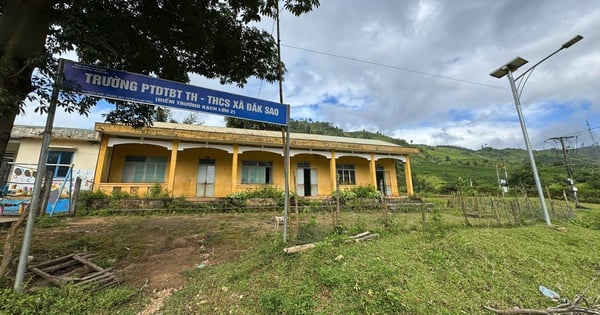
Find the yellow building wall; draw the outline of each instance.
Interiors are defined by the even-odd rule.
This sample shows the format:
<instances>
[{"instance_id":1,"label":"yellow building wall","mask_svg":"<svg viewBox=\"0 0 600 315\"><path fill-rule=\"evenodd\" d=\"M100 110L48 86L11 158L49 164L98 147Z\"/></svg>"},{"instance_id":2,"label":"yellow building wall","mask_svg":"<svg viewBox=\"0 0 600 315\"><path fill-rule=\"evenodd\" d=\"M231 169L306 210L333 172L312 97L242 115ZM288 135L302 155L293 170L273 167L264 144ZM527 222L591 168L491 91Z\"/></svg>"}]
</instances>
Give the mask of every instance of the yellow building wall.
<instances>
[{"instance_id":1,"label":"yellow building wall","mask_svg":"<svg viewBox=\"0 0 600 315\"><path fill-rule=\"evenodd\" d=\"M371 177L369 161L363 158L357 157L352 157L346 156L337 158L336 165L347 164L354 165L355 169L355 173L356 185L340 185L340 189L351 188L359 186L365 186L372 185L372 181Z\"/></svg>"},{"instance_id":2,"label":"yellow building wall","mask_svg":"<svg viewBox=\"0 0 600 315\"><path fill-rule=\"evenodd\" d=\"M273 170L272 178L273 182L271 185L283 189L285 184L284 173L284 160L281 155L269 152L253 151L247 151L238 155L238 172L236 180L236 191L243 191L255 189L261 185L253 184L241 184L241 180L243 164L243 161L265 161L272 162L272 172Z\"/></svg>"},{"instance_id":3,"label":"yellow building wall","mask_svg":"<svg viewBox=\"0 0 600 315\"><path fill-rule=\"evenodd\" d=\"M272 162L272 185L280 189L285 188L284 161L283 156L276 153L260 151L248 151L238 154L237 165L237 174L232 175L233 155L226 151L213 148L194 148L178 151L172 191L168 191L172 197L195 198L196 194L198 167L200 159L215 159L215 178L214 197L224 197L232 193L256 189L262 185L241 183L242 165L244 161L265 161ZM116 145L108 150L109 154L107 159L110 163L105 169L110 168L108 175L101 180L107 185L102 185L101 189L108 191L114 186L122 186L127 192L132 184L113 185L121 182L126 155L135 155L163 157L167 160L164 189L169 177L171 151L163 147L149 144L124 144ZM298 154L290 159L290 169L289 180L291 192L297 192L297 177L298 163L308 163L312 169L317 169L318 196L326 196L331 195L335 186L331 179L330 168L331 162L329 158L315 154ZM356 185L341 185L339 189L349 189L359 186L373 185L370 160L360 157L344 156L336 159L336 164L347 164L354 165ZM379 160L374 164L383 166L392 188L392 195L399 195L395 167L395 160L384 158ZM147 189L142 185L136 184L142 189ZM148 187L154 183L146 183Z\"/></svg>"},{"instance_id":4,"label":"yellow building wall","mask_svg":"<svg viewBox=\"0 0 600 315\"><path fill-rule=\"evenodd\" d=\"M196 197L197 177L199 162L200 159L215 159L215 184L214 197L223 197L229 195L231 188L231 171L232 155L227 152L221 150L206 148L197 148L193 149L187 149L179 152L175 175L175 182L173 196Z\"/></svg>"},{"instance_id":5,"label":"yellow building wall","mask_svg":"<svg viewBox=\"0 0 600 315\"><path fill-rule=\"evenodd\" d=\"M142 156L165 157L167 162L165 174L165 183L169 175L168 171L170 164L170 151L163 147L151 145L137 144L124 144L122 145L114 145L112 152L112 156L108 180L110 182L121 182L125 161L125 157L129 155L134 156Z\"/></svg>"}]
</instances>

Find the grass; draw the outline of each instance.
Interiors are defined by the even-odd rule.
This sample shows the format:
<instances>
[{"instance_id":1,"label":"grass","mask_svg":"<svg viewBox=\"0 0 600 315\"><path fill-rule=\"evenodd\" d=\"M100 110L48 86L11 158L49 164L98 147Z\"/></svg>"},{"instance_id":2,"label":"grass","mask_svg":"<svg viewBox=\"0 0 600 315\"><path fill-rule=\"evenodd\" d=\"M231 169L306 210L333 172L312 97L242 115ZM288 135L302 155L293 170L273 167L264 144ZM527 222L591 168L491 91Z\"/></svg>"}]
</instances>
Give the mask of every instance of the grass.
<instances>
[{"instance_id":1,"label":"grass","mask_svg":"<svg viewBox=\"0 0 600 315\"><path fill-rule=\"evenodd\" d=\"M425 230L405 230L397 234L382 231L383 238L363 243L346 243L333 240L323 243L312 250L294 255L285 255L282 250L284 245L274 240L263 242L259 248L248 253L235 262L189 272L190 284L171 298L165 310L165 314L192 313L234 314L484 314L483 305L504 309L516 307L545 308L554 304L538 292L538 286L543 285L560 293L563 297L572 298L583 291L600 270L600 258L596 245L600 240L600 232L567 224L567 232L540 225L501 228L453 228L452 218L442 218L431 230L442 229L441 233L429 233ZM592 298L600 295L600 287L596 284L586 293Z\"/></svg>"},{"instance_id":2,"label":"grass","mask_svg":"<svg viewBox=\"0 0 600 315\"><path fill-rule=\"evenodd\" d=\"M591 300L600 295L600 282L589 283L600 273L600 205L586 205L591 209L578 211L577 219L570 222L553 221L556 228L549 228L541 221L518 226L505 224L499 226L492 220L473 220L473 226L465 227L463 215L457 210L444 208L445 201L434 199L436 211L423 222L420 213L391 213L385 221L379 212L342 212L340 225L333 228L330 213L302 213L300 232L292 225L289 244L282 243L280 231L275 232L265 220L271 214L205 214L188 225L171 217L168 228L151 217L129 216L107 218L96 226L97 231L89 231L76 237L60 240L48 237L70 228L69 223L54 222L37 231L53 244L44 248L45 253L63 254L87 248L100 253L100 257L115 258L120 263L141 261L147 254L168 246L169 240L188 235L203 233L207 247L214 249L214 258L222 263L214 265L201 265L185 272L188 283L168 299L160 314L491 314L483 309L484 304L498 309L525 308L544 308L557 305L537 291L541 284L571 299L589 286L586 296ZM143 308L148 296L136 289L126 287L110 289L91 296L68 287L63 289L43 288L29 294L16 294L9 288L0 290L0 314L135 314ZM350 243L343 241L349 236L367 230L378 233L380 237L366 242ZM316 248L295 254L284 254L283 248L294 244L319 241ZM225 259L223 254L242 252ZM181 216L184 221L192 221L190 216ZM116 264L112 261L106 261L106 267ZM125 245L128 251L118 251Z\"/></svg>"}]
</instances>

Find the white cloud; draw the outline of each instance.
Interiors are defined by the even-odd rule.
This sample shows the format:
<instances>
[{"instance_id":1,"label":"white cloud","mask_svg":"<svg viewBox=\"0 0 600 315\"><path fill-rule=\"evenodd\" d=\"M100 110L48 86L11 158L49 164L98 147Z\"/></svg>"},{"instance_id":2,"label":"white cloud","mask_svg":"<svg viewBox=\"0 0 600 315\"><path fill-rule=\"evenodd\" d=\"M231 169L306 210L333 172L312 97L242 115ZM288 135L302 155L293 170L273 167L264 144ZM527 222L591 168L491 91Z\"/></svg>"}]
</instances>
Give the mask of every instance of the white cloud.
<instances>
[{"instance_id":1,"label":"white cloud","mask_svg":"<svg viewBox=\"0 0 600 315\"><path fill-rule=\"evenodd\" d=\"M576 34L584 35L584 39L572 47L560 52L536 68L527 81L521 97L522 107L532 144L538 144L549 138L586 129L585 120L594 128L600 125L600 94L597 87L600 77L600 9L595 0L566 1L558 0L504 1L439 0L375 1L347 0L343 1L321 1L321 6L311 13L298 17L288 14L282 14L281 28L282 56L288 70L283 84L284 102L292 106L292 118L326 121L348 130L371 130L429 145L455 145L476 149L486 145L496 147L524 147L524 141L507 79L492 78L488 74L518 55L530 61L516 75L554 51ZM192 84L200 86L272 101L279 101L278 85L251 80L243 90L231 85L222 86L216 81L192 75ZM222 117L208 114L205 123L223 125ZM272 20L265 19L257 25L269 31L274 29ZM79 119L57 118L57 123L76 124L83 123ZM17 122L29 121L29 114ZM95 113L90 119L100 117Z\"/></svg>"}]
</instances>

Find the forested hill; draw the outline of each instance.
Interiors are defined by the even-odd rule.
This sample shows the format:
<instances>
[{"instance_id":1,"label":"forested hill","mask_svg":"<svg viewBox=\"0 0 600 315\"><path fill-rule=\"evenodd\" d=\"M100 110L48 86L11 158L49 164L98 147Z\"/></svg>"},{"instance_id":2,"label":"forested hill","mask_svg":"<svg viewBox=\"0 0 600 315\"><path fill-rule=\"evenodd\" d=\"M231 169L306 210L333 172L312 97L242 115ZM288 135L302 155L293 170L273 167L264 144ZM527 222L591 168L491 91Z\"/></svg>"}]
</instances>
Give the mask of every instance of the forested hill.
<instances>
[{"instance_id":1,"label":"forested hill","mask_svg":"<svg viewBox=\"0 0 600 315\"><path fill-rule=\"evenodd\" d=\"M454 146L430 146L418 144L412 145L420 150L418 154L411 157L412 174L416 192L445 193L456 190L458 184L477 188L482 191L493 191L497 190L499 179L507 179L509 186L532 187L534 183L526 150L518 149L496 149L488 147L477 150L472 150ZM566 151L566 156L576 184L583 195L592 193L600 198L600 146L589 146ZM565 165L565 154L559 149L534 150L534 155L542 185L556 191L568 190L567 180L567 169ZM382 134L365 131L359 131L347 132L327 122L314 122L310 120L291 120L290 125L290 131L295 132L382 140L404 146L411 146L405 140L392 138Z\"/></svg>"}]
</instances>

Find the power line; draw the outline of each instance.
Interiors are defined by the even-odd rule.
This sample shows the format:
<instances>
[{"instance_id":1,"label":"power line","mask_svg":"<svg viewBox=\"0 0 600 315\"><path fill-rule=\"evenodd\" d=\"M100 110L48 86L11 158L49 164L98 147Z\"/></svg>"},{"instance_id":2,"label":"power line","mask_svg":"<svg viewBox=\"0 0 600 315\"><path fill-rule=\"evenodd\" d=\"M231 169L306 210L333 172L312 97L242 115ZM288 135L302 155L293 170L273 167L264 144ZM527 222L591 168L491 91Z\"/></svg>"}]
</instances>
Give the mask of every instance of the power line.
<instances>
[{"instance_id":1,"label":"power line","mask_svg":"<svg viewBox=\"0 0 600 315\"><path fill-rule=\"evenodd\" d=\"M474 85L483 86L491 88L505 90L509 90L503 87L481 83L457 78L440 75L421 71L402 67L389 65L385 64L361 59L339 55L331 53L305 48L284 44L280 44L283 46L316 54L324 55L341 59L378 66L396 70L414 73L437 78L442 79L450 80Z\"/></svg>"}]
</instances>

